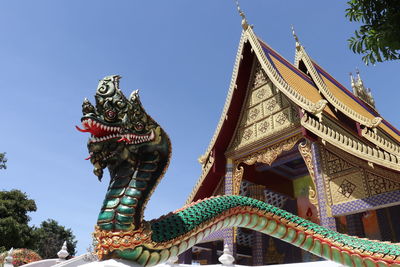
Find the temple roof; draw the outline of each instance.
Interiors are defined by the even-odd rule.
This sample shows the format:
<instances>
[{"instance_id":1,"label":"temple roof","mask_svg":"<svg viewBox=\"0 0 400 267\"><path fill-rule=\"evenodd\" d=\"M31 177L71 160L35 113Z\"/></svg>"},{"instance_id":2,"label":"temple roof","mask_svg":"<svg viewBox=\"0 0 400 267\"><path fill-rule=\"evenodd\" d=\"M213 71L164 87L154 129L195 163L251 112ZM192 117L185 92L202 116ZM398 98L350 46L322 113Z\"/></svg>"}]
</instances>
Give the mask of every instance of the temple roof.
<instances>
[{"instance_id":1,"label":"temple roof","mask_svg":"<svg viewBox=\"0 0 400 267\"><path fill-rule=\"evenodd\" d=\"M244 100L249 80L251 64L254 56L256 57L268 77L277 88L290 100L302 110L301 126L325 141L372 164L377 164L395 171L400 171L400 131L394 127L380 116L377 111L358 98L309 57L303 46L296 42L296 49L295 64L292 64L254 34L252 27L246 27L243 31L235 63L228 95L218 124L212 139L205 153L200 159L203 166L202 174L188 199L188 203L210 195L221 179L225 172L225 153L233 136ZM349 123L355 126L349 128ZM303 64L301 69L299 63Z\"/></svg>"},{"instance_id":2,"label":"temple roof","mask_svg":"<svg viewBox=\"0 0 400 267\"><path fill-rule=\"evenodd\" d=\"M300 61L302 61L322 96L337 110L341 111L346 116L360 125L360 135L381 149L400 157L400 131L383 118L378 113L378 112L353 94L353 93L340 83L312 59L309 56L303 46L298 46L296 53L296 62L298 66Z\"/></svg>"}]
</instances>

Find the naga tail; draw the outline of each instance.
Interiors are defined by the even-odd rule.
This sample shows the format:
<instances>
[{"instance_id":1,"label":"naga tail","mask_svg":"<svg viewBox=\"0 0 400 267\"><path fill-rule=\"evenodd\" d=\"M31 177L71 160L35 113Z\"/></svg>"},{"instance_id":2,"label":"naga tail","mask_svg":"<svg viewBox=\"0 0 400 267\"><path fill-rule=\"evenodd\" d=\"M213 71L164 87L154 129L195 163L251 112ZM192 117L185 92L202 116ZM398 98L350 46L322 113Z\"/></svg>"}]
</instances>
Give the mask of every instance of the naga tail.
<instances>
[{"instance_id":1,"label":"naga tail","mask_svg":"<svg viewBox=\"0 0 400 267\"><path fill-rule=\"evenodd\" d=\"M150 222L142 232L137 232L140 239L134 246L126 247L122 243L117 247L102 247L112 251L113 257L118 257L136 262L143 266L151 266L165 262L170 258L184 252L195 244L200 242L211 233L230 227L243 227L269 235L282 240L325 259L331 260L343 265L353 267L367 267L371 266L378 267L400 267L400 245L358 238L339 233L321 226L264 202L250 198L238 196L219 196L199 201L191 204L177 211Z\"/></svg>"}]
</instances>

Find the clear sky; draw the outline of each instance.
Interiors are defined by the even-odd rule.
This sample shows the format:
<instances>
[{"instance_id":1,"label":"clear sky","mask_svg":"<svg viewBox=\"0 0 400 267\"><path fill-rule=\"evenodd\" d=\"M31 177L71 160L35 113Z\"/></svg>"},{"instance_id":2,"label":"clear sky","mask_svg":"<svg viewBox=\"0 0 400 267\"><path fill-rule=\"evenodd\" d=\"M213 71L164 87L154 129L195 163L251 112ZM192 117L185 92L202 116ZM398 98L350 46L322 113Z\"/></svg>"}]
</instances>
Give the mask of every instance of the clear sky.
<instances>
[{"instance_id":1,"label":"clear sky","mask_svg":"<svg viewBox=\"0 0 400 267\"><path fill-rule=\"evenodd\" d=\"M219 119L228 88L241 31L240 20L233 2L228 0L178 1L160 1L46 0L24 1L0 1L0 91L1 95L0 152L7 151L8 170L0 170L0 189L9 190L14 188L22 190L37 203L38 211L30 214L32 225L39 225L41 221L51 218L72 229L78 240L78 254L83 253L91 242L91 236L108 182L108 174L100 184L93 174L90 162L84 160L88 155L86 147L88 136L75 130L74 125L80 125L82 100L86 97L92 100L99 79L111 74L120 74L123 78L120 85L125 94L139 88L142 102L148 113L162 125L169 134L173 147L172 161L165 177L149 202L144 218L152 219L182 206L200 174L200 166L196 159L205 151ZM290 61L294 58L295 43L289 26L294 25L301 41L310 55L314 59L339 81L349 88L349 72L359 68L366 86L372 89L378 111L396 127L400 128L399 109L400 62L389 62L367 67L363 64L359 55L355 55L348 49L347 40L356 28L356 24L348 22L345 17L346 1L324 1L244 0L240 3L257 35Z\"/></svg>"}]
</instances>

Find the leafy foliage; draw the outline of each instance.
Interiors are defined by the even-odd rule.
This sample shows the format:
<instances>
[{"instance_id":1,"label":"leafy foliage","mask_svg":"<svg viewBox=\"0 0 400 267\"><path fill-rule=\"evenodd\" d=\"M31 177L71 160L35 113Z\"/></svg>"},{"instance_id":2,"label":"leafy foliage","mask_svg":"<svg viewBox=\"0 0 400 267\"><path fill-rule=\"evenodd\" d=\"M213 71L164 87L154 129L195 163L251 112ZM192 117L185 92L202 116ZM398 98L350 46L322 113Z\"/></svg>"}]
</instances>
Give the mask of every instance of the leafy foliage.
<instances>
[{"instance_id":1,"label":"leafy foliage","mask_svg":"<svg viewBox=\"0 0 400 267\"><path fill-rule=\"evenodd\" d=\"M37 208L34 200L28 198L26 194L18 190L12 190L10 191L0 191L0 251L8 251L11 247L18 248L25 248L32 249L39 253L42 258L58 258L57 253L61 248L64 241L67 241L67 249L71 257L75 255L77 242L71 230L59 225L57 221L50 219L41 223L40 227L30 227L27 223L31 220L27 213L35 211Z\"/></svg>"},{"instance_id":2,"label":"leafy foliage","mask_svg":"<svg viewBox=\"0 0 400 267\"><path fill-rule=\"evenodd\" d=\"M5 169L7 168L6 164L7 160L6 156L5 158L6 153L4 152L5 153L0 153L0 169Z\"/></svg>"},{"instance_id":3,"label":"leafy foliage","mask_svg":"<svg viewBox=\"0 0 400 267\"><path fill-rule=\"evenodd\" d=\"M25 247L32 247L32 232L33 228L28 225L30 218L27 214L29 212L36 211L36 205L34 200L28 198L26 194L18 190L13 190L9 191L0 191L0 247L4 247L3 249L9 250L12 247L20 248Z\"/></svg>"},{"instance_id":4,"label":"leafy foliage","mask_svg":"<svg viewBox=\"0 0 400 267\"><path fill-rule=\"evenodd\" d=\"M395 60L400 59L400 0L351 0L347 2L349 6L346 10L346 17L348 17L350 21L361 22L362 24L358 30L356 30L354 36L349 39L349 46L354 53L363 54L362 60L367 64L374 64L377 62L382 62L388 60Z\"/></svg>"},{"instance_id":5,"label":"leafy foliage","mask_svg":"<svg viewBox=\"0 0 400 267\"><path fill-rule=\"evenodd\" d=\"M43 221L39 228L35 229L34 234L34 238L35 240L34 245L34 249L44 258L57 258L57 253L61 248L64 241L67 241L67 249L70 256L76 255L76 246L77 242L71 230L72 229L67 229L63 226L59 225L58 222L52 219L48 219L47 221Z\"/></svg>"}]
</instances>

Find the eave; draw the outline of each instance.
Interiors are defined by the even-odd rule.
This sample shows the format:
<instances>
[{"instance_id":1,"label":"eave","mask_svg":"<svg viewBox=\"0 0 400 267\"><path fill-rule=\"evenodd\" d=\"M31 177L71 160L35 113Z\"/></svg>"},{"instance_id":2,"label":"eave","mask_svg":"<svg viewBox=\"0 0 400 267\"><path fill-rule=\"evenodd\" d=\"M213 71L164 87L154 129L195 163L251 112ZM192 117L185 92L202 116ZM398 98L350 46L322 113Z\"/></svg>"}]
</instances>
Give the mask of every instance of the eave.
<instances>
[{"instance_id":1,"label":"eave","mask_svg":"<svg viewBox=\"0 0 400 267\"><path fill-rule=\"evenodd\" d=\"M302 60L321 93L337 110L339 110L355 121L361 123L359 124L374 128L378 126L382 119L380 117L370 116L366 116L357 112L350 108L346 105L333 94L328 88L325 82L324 82L312 61L302 46L299 46L299 53L298 57Z\"/></svg>"},{"instance_id":2,"label":"eave","mask_svg":"<svg viewBox=\"0 0 400 267\"><path fill-rule=\"evenodd\" d=\"M224 153L227 148L235 130L236 124L240 116L241 107L245 98L246 91L251 69L251 63L254 57L254 54L250 46L246 33L243 32L240 40L232 75L231 81L225 103L217 127L206 151L202 157L203 161L203 167L201 176L194 187L186 202L187 203L209 196L214 188L219 182L222 176L225 174L226 160ZM210 157L215 158L210 165ZM206 166L207 162L209 166Z\"/></svg>"},{"instance_id":3,"label":"eave","mask_svg":"<svg viewBox=\"0 0 400 267\"><path fill-rule=\"evenodd\" d=\"M302 61L306 67L310 75L321 93L333 107L341 112L354 121L363 126L363 128L360 135L378 147L390 153L400 156L400 132L388 122L379 116L377 112L366 104L356 98L352 93L339 83L309 57L303 46L297 44L296 49L295 63L298 67L300 61ZM330 87L339 89L343 92L341 97L330 90ZM381 131L382 135L378 136L376 131ZM326 85L330 82L330 86Z\"/></svg>"},{"instance_id":4,"label":"eave","mask_svg":"<svg viewBox=\"0 0 400 267\"><path fill-rule=\"evenodd\" d=\"M305 113L301 120L301 125L305 128L310 131L314 134L321 138L322 142L328 142L334 146L339 148L348 153L367 161L372 164L376 164L396 171L400 171L400 157L392 154L385 151L379 150L364 143L353 136L345 133L342 131L340 132L326 124L317 120L306 114Z\"/></svg>"}]
</instances>

